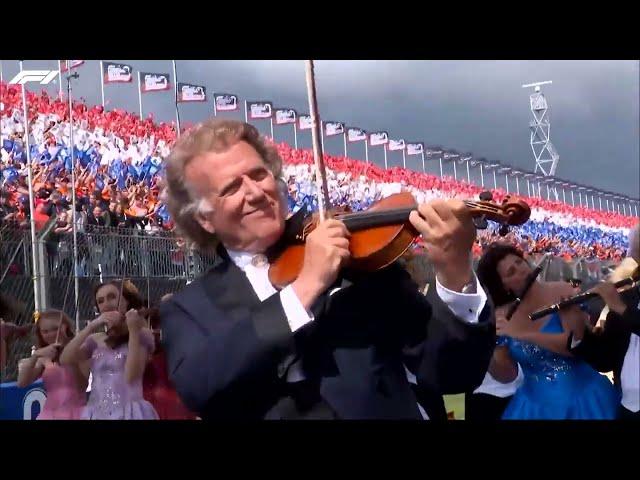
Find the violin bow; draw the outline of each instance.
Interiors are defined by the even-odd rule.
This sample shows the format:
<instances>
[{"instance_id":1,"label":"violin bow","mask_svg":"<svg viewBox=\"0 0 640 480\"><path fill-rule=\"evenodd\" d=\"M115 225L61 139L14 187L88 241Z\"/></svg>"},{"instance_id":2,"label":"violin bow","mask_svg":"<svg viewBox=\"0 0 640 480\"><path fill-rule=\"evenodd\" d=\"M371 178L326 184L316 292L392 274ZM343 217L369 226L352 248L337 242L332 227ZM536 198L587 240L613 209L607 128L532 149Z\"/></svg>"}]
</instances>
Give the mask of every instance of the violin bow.
<instances>
[{"instance_id":1,"label":"violin bow","mask_svg":"<svg viewBox=\"0 0 640 480\"><path fill-rule=\"evenodd\" d=\"M329 200L327 183L323 152L320 140L321 136L321 121L318 113L316 93L314 66L313 60L308 60L305 62L306 68L306 78L309 108L313 126L312 131L312 138L315 170L316 174L316 183L318 191L319 221L322 222L326 219L327 211L329 204Z\"/></svg>"},{"instance_id":2,"label":"violin bow","mask_svg":"<svg viewBox=\"0 0 640 480\"><path fill-rule=\"evenodd\" d=\"M65 311L68 296L70 284L73 277L73 275L70 275L67 281L67 285L65 291L62 308L60 312L59 319L59 324L57 330L55 343L57 344L59 341L59 337L63 321L64 309Z\"/></svg>"},{"instance_id":3,"label":"violin bow","mask_svg":"<svg viewBox=\"0 0 640 480\"><path fill-rule=\"evenodd\" d=\"M126 281L126 276L128 272L128 262L125 262L124 273L121 282L119 295L116 312L119 312L119 308L122 300L125 281ZM108 328L106 324L105 327L105 334L108 330ZM126 318L126 315L122 314L124 315L122 316Z\"/></svg>"}]
</instances>

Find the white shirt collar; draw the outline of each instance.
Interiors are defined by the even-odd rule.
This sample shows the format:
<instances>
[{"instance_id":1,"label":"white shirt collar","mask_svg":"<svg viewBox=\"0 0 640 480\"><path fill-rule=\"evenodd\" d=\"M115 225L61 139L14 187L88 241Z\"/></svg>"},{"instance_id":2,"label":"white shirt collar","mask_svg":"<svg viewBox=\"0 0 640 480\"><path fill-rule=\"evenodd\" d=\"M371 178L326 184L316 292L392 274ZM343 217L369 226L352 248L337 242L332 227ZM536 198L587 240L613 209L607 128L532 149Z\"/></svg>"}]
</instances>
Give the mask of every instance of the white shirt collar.
<instances>
[{"instance_id":1,"label":"white shirt collar","mask_svg":"<svg viewBox=\"0 0 640 480\"><path fill-rule=\"evenodd\" d=\"M260 263L264 264L268 263L265 256L262 254L256 254L247 252L235 251L227 248L227 252L232 261L243 271L250 265L257 267Z\"/></svg>"}]
</instances>

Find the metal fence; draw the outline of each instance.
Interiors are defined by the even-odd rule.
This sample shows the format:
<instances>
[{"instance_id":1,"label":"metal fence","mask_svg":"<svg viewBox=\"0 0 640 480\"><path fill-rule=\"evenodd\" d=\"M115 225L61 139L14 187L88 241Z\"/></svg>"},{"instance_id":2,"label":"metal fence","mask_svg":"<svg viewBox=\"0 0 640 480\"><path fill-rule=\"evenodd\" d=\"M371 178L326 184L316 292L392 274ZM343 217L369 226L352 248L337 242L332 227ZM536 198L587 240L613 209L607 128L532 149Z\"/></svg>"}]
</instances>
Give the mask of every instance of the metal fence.
<instances>
[{"instance_id":1,"label":"metal fence","mask_svg":"<svg viewBox=\"0 0 640 480\"><path fill-rule=\"evenodd\" d=\"M608 261L577 259L569 262L551 254L536 254L527 257L532 264L542 266L542 270L538 278L544 281L565 281L574 280L580 282L583 288L587 288L604 279L613 269L617 264L612 261ZM435 273L432 265L424 255L409 255L401 260L421 290L428 284L433 284L435 280ZM478 259L474 259L474 269L477 265Z\"/></svg>"},{"instance_id":2,"label":"metal fence","mask_svg":"<svg viewBox=\"0 0 640 480\"><path fill-rule=\"evenodd\" d=\"M126 277L134 283L144 297L153 305L166 293L178 291L189 281L201 275L213 264L214 256L182 248L172 233L85 226L78 234L78 265L77 269L78 289L77 305L80 328L96 315L92 291L98 283L111 279ZM4 320L22 325L33 323L34 299L32 247L29 231L6 227L0 230L0 274L6 273L0 284L2 296L10 301L14 312ZM76 315L73 261L73 241L71 233L48 232L38 238L36 248L43 258L39 259L44 290L42 307L62 309L73 319ZM570 263L549 254L530 258L536 264L543 262L542 280L578 279L588 286L600 280L609 272L611 263L580 259ZM15 380L17 373L17 360L29 355L33 339L25 338L11 342L7 367L1 372L0 381ZM433 268L423 255L402 260L421 288L433 281Z\"/></svg>"},{"instance_id":3,"label":"metal fence","mask_svg":"<svg viewBox=\"0 0 640 480\"><path fill-rule=\"evenodd\" d=\"M81 328L96 315L92 289L101 282L125 277L134 283L143 297L152 305L157 303L164 294L178 291L188 282L205 272L215 262L213 255L187 249L180 245L175 235L165 232L149 232L137 230L85 226L77 235L78 251L78 262L76 272L78 284L77 310ZM33 280L32 245L29 231L6 227L0 230L0 275L7 271L0 284L0 291L12 308L12 313L4 319L21 325L32 323L35 305ZM37 240L36 249L43 256L38 260L41 267L41 284L44 290L42 308L52 308L63 309L72 318L76 318L76 304L74 283L73 237L71 233L48 232ZM15 380L17 373L17 360L29 354L33 341L32 337L11 341L6 368L1 372L0 381Z\"/></svg>"}]
</instances>

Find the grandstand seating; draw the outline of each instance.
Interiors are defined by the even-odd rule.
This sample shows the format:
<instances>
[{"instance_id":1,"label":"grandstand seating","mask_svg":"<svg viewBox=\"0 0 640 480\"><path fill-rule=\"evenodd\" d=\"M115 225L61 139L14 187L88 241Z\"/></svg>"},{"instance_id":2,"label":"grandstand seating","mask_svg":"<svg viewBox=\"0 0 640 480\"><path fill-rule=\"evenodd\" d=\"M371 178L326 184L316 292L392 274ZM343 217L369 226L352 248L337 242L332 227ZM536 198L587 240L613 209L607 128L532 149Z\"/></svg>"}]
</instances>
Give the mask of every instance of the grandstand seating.
<instances>
[{"instance_id":1,"label":"grandstand seating","mask_svg":"<svg viewBox=\"0 0 640 480\"><path fill-rule=\"evenodd\" d=\"M166 157L176 136L174 124L156 123L151 115L144 119L120 109L106 111L100 106L91 107L80 101L73 104L74 130L74 155L78 166L76 188L80 218L87 224L171 231L173 223L159 196L162 174L162 158ZM505 237L532 254L549 252L568 258L620 259L625 253L627 231L638 219L612 212L595 210L537 198L521 196L532 208L531 220ZM69 209L71 159L68 103L47 94L30 92L27 99L32 133L31 157L36 165L33 172L36 201L35 223L42 225L54 213L60 213ZM347 204L354 210L364 209L374 201L395 192L410 190L419 202L435 198L473 198L483 191L481 187L447 177L443 178L398 167L385 169L373 164L345 157L326 155L330 196L334 204ZM0 204L0 220L26 225L28 210L26 155L23 134L21 89L3 82L0 86L0 113L2 145L0 171L5 199ZM280 142L276 146L285 163L284 176L289 188L289 203L292 211L305 204L314 207L315 185L312 181L313 154L310 150L297 149ZM476 252L498 237L495 228L480 233ZM503 189L493 190L494 200L501 201L507 194ZM62 219L58 228L68 228L68 220Z\"/></svg>"}]
</instances>

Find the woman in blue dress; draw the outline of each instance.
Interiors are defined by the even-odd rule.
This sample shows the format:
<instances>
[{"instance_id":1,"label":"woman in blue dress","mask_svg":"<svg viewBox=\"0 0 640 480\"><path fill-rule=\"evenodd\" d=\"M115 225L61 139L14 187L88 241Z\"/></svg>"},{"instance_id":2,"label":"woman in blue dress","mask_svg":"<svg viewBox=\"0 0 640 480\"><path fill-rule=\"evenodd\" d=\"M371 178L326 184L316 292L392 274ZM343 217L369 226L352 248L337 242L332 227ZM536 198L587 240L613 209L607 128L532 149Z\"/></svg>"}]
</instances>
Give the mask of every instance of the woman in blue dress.
<instances>
[{"instance_id":1,"label":"woman in blue dress","mask_svg":"<svg viewBox=\"0 0 640 480\"><path fill-rule=\"evenodd\" d=\"M506 383L513 381L517 375L519 362L524 374L524 382L516 392L501 418L514 420L615 419L620 394L610 381L582 360L571 355L568 349L568 337L573 325L588 321L588 317L577 307L533 321L528 318L531 313L575 294L573 287L566 282L534 282L510 321L506 320L505 313L510 303L515 300L515 292L521 292L532 269L519 250L509 245L493 244L484 253L478 265L477 274L496 307L496 323L498 342L488 371L499 381Z\"/></svg>"}]
</instances>

